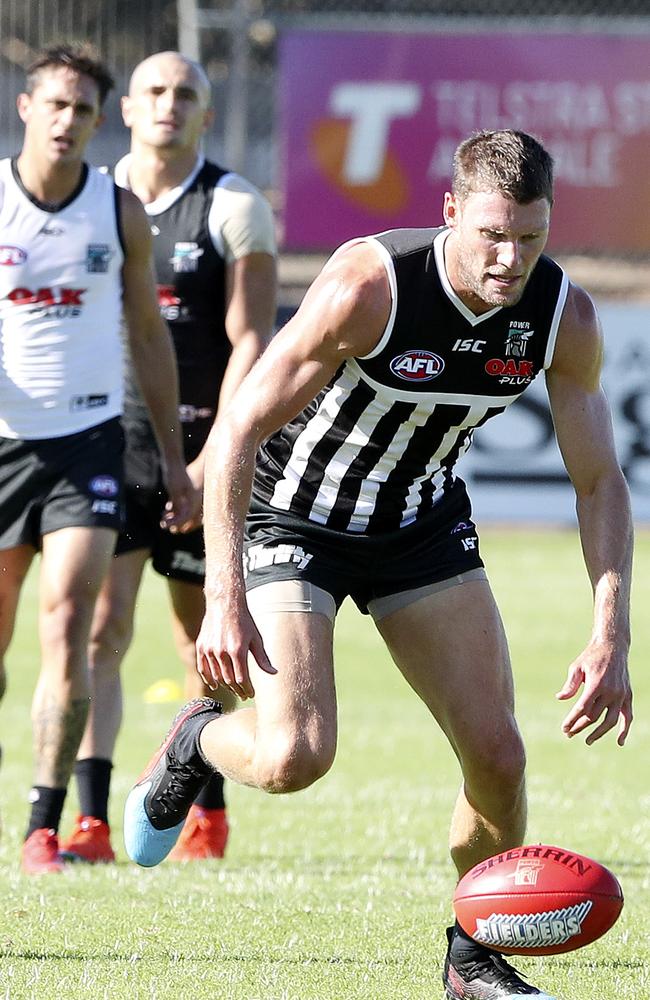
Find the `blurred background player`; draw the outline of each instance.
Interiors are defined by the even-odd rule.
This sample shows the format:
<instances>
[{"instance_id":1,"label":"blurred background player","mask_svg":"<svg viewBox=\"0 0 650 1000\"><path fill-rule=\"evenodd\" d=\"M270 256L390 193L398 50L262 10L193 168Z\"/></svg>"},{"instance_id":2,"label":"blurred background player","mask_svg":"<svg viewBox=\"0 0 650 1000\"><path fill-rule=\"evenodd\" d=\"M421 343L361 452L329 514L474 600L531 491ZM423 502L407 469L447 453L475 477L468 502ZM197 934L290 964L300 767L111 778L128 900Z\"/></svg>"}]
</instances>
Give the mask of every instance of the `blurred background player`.
<instances>
[{"instance_id":1,"label":"blurred background player","mask_svg":"<svg viewBox=\"0 0 650 1000\"><path fill-rule=\"evenodd\" d=\"M186 692L191 698L207 691L196 669L195 643L204 613L203 589L205 558L201 516L205 443L215 418L271 338L276 306L276 250L272 212L264 197L245 179L204 159L200 152L201 137L212 120L209 80L201 66L175 52L161 52L137 65L122 103L124 122L131 131L131 149L115 168L116 183L133 191L145 205L153 237L160 307L171 328L180 375L180 412L188 473L195 487L193 531L175 534L159 526L165 502L154 438L134 380L129 378L126 403L126 522L119 538L111 571L98 599L90 646L93 686L93 704L75 768L82 813L65 848L68 854L91 862L113 860L108 821L109 785L113 753L122 715L120 665L132 639L135 604L145 565L150 557L154 570L168 578L173 632L178 653L186 668ZM198 796L175 852L177 860L223 856L228 832L221 775L216 775ZM234 707L234 696L224 688L225 708Z\"/></svg>"},{"instance_id":2,"label":"blurred background player","mask_svg":"<svg viewBox=\"0 0 650 1000\"><path fill-rule=\"evenodd\" d=\"M0 324L2 340L0 383L0 655L4 657L12 636L21 587L36 551L41 550L39 630L41 645L41 670L32 705L35 770L31 815L22 852L23 870L34 873L62 870L57 833L67 787L88 712L87 646L95 599L110 563L121 515L123 434L120 419L123 397L122 307L126 314L131 355L155 422L173 503L166 513L169 523L184 525L193 496L183 461L178 424L176 371L169 333L158 312L151 262L151 238L144 211L135 196L116 187L112 179L83 163L86 147L102 119L102 106L113 82L108 72L88 49L62 46L42 53L28 69L26 91L18 97L18 112L26 128L20 156L0 162L0 238L5 266L0 269ZM6 686L2 667L0 689Z\"/></svg>"}]
</instances>

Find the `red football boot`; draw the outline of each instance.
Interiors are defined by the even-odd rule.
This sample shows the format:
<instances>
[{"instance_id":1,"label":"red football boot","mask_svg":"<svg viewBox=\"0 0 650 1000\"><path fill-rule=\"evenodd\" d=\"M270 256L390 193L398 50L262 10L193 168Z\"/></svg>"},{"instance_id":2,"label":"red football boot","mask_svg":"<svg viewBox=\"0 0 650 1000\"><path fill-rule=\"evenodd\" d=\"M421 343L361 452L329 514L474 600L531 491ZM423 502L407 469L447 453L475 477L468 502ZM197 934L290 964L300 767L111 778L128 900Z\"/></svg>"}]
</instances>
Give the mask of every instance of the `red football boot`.
<instances>
[{"instance_id":1,"label":"red football boot","mask_svg":"<svg viewBox=\"0 0 650 1000\"><path fill-rule=\"evenodd\" d=\"M171 861L190 861L224 857L229 831L229 827L225 809L207 809L196 805L192 805L179 838L169 857Z\"/></svg>"},{"instance_id":2,"label":"red football boot","mask_svg":"<svg viewBox=\"0 0 650 1000\"><path fill-rule=\"evenodd\" d=\"M67 861L89 863L110 863L115 861L115 854L110 843L110 828L106 822L91 816L79 815L70 837L61 844L60 853L63 860Z\"/></svg>"},{"instance_id":3,"label":"red football boot","mask_svg":"<svg viewBox=\"0 0 650 1000\"><path fill-rule=\"evenodd\" d=\"M39 828L32 833L22 845L21 864L22 870L27 874L35 874L58 873L64 871L64 865L59 854L59 844L56 832L51 829Z\"/></svg>"}]
</instances>

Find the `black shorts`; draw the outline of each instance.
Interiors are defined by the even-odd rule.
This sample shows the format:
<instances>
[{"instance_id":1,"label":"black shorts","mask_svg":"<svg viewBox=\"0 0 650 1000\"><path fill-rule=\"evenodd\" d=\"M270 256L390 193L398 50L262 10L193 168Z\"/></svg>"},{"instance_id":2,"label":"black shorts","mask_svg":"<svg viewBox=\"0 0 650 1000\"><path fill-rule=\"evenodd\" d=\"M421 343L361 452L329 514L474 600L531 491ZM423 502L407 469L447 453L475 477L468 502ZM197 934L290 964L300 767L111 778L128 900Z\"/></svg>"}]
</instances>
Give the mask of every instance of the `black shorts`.
<instances>
[{"instance_id":1,"label":"black shorts","mask_svg":"<svg viewBox=\"0 0 650 1000\"><path fill-rule=\"evenodd\" d=\"M202 527L186 534L173 534L159 526L168 497L163 480L161 462L153 430L142 406L135 406L126 399L124 422L126 444L125 461L125 509L122 527L116 543L115 556L138 550L145 550L150 554L153 568L157 573L168 578L203 586L205 574L205 547ZM187 463L197 454L204 440L198 442L194 449L188 447L188 441L184 437L185 457Z\"/></svg>"},{"instance_id":2,"label":"black shorts","mask_svg":"<svg viewBox=\"0 0 650 1000\"><path fill-rule=\"evenodd\" d=\"M104 527L118 531L121 523L122 508L124 439L120 420L115 418L75 434L43 439L18 439L0 438L0 549L6 549L28 543L39 550L43 535L68 527Z\"/></svg>"},{"instance_id":3,"label":"black shorts","mask_svg":"<svg viewBox=\"0 0 650 1000\"><path fill-rule=\"evenodd\" d=\"M123 525L117 540L115 551L116 556L136 550L145 549L150 552L153 567L156 572L168 578L203 586L205 573L205 554L203 528L183 534L173 534L159 526L168 499L162 481L156 487L148 488L127 485L125 492L125 512Z\"/></svg>"},{"instance_id":4,"label":"black shorts","mask_svg":"<svg viewBox=\"0 0 650 1000\"><path fill-rule=\"evenodd\" d=\"M339 608L346 596L351 596L363 614L368 612L368 603L381 598L444 581L483 567L476 528L471 518L471 506L463 481L457 480L448 495L442 498L432 511L415 524L386 534L368 536L334 531L284 512L278 511L253 499L246 522L244 556L247 591L277 580L304 580L329 593Z\"/></svg>"}]
</instances>

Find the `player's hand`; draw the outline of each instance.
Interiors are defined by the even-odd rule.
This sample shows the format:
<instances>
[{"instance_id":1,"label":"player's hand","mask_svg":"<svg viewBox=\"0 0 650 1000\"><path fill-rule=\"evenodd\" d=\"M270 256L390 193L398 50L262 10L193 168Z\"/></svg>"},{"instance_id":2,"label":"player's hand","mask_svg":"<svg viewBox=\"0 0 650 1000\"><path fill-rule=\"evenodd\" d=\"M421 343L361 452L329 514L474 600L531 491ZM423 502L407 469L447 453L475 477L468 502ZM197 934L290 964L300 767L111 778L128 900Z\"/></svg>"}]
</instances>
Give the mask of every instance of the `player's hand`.
<instances>
[{"instance_id":1,"label":"player's hand","mask_svg":"<svg viewBox=\"0 0 650 1000\"><path fill-rule=\"evenodd\" d=\"M218 602L207 602L206 612L196 644L197 670L203 680L210 688L215 689L222 685L228 688L242 700L254 697L254 689L249 670L248 659L250 653L263 671L273 675L278 671L272 666L264 648L263 640L248 610L244 596Z\"/></svg>"},{"instance_id":2,"label":"player's hand","mask_svg":"<svg viewBox=\"0 0 650 1000\"><path fill-rule=\"evenodd\" d=\"M570 665L566 683L556 695L558 700L567 700L577 695L583 686L582 693L562 723L562 730L568 737L572 737L593 727L586 737L586 742L589 746L617 726L617 742L621 747L625 742L633 719L632 704L632 694L627 665L627 650L622 652L611 642L592 641L578 658Z\"/></svg>"},{"instance_id":3,"label":"player's hand","mask_svg":"<svg viewBox=\"0 0 650 1000\"><path fill-rule=\"evenodd\" d=\"M196 488L183 463L175 463L167 466L165 473L165 483L169 497L160 523L162 528L166 529L173 533L186 533L201 524L202 494Z\"/></svg>"}]
</instances>

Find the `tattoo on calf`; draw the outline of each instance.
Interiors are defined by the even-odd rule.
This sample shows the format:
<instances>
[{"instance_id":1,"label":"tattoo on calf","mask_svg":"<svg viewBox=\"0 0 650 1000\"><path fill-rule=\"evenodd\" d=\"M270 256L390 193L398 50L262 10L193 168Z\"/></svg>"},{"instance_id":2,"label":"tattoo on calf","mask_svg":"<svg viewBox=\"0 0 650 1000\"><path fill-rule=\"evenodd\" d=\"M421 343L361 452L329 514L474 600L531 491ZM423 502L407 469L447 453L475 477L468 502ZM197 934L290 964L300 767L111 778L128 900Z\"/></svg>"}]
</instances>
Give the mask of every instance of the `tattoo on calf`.
<instances>
[{"instance_id":1,"label":"tattoo on calf","mask_svg":"<svg viewBox=\"0 0 650 1000\"><path fill-rule=\"evenodd\" d=\"M49 702L39 705L33 721L34 743L34 753L36 764L36 784L52 787L67 787L84 730L89 709L90 698L74 699L69 704L61 703L50 696Z\"/></svg>"}]
</instances>

